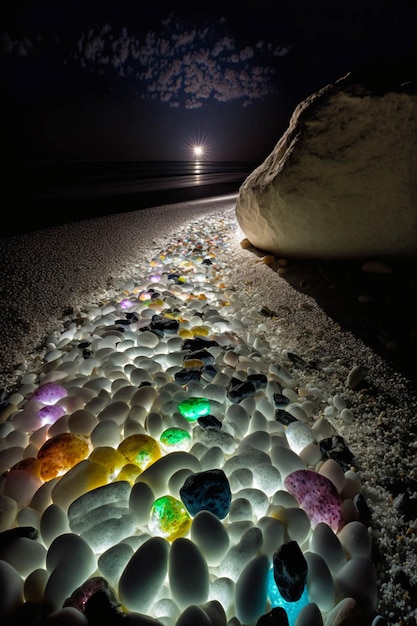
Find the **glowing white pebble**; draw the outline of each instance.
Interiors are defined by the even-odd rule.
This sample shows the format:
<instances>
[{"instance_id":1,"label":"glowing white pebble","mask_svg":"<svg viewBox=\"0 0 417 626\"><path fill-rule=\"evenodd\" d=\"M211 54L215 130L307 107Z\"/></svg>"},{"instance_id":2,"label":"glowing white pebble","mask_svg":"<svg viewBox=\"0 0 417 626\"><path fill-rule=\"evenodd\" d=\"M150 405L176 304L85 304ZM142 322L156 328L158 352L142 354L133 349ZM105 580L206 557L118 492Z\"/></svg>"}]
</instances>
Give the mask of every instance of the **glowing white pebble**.
<instances>
[{"instance_id":1,"label":"glowing white pebble","mask_svg":"<svg viewBox=\"0 0 417 626\"><path fill-rule=\"evenodd\" d=\"M336 429L334 427L325 417L322 417L315 421L311 427L316 441L320 442L319 441L326 438L331 437L338 434Z\"/></svg>"},{"instance_id":2,"label":"glowing white pebble","mask_svg":"<svg viewBox=\"0 0 417 626\"><path fill-rule=\"evenodd\" d=\"M310 423L311 421L306 412L305 412L301 403L295 401L291 401L290 403L285 406L285 410L293 416L297 420L301 422ZM285 390L283 390L284 395Z\"/></svg>"},{"instance_id":3,"label":"glowing white pebble","mask_svg":"<svg viewBox=\"0 0 417 626\"><path fill-rule=\"evenodd\" d=\"M163 496L167 492L168 481L172 474L182 469L190 469L193 473L201 472L201 465L198 459L189 453L182 451L175 451L160 458L142 472L138 477L136 482L143 482L148 484L151 488L156 498Z\"/></svg>"},{"instance_id":4,"label":"glowing white pebble","mask_svg":"<svg viewBox=\"0 0 417 626\"><path fill-rule=\"evenodd\" d=\"M314 437L311 429L309 425L303 422L296 421L289 424L286 429L286 437L289 445L292 450L298 454L308 445L314 442Z\"/></svg>"},{"instance_id":5,"label":"glowing white pebble","mask_svg":"<svg viewBox=\"0 0 417 626\"><path fill-rule=\"evenodd\" d=\"M339 571L346 562L346 557L344 553L343 548L339 539L328 525L320 521L315 527L312 532L309 543L311 551L321 556L326 563L333 576Z\"/></svg>"},{"instance_id":6,"label":"glowing white pebble","mask_svg":"<svg viewBox=\"0 0 417 626\"><path fill-rule=\"evenodd\" d=\"M132 407L140 406L150 411L150 410L158 395L157 391L154 387L150 385L146 385L139 388L136 392L132 397L130 403Z\"/></svg>"},{"instance_id":7,"label":"glowing white pebble","mask_svg":"<svg viewBox=\"0 0 417 626\"><path fill-rule=\"evenodd\" d=\"M40 528L41 515L40 512L30 507L23 507L19 512L17 516L17 520L18 526L24 527L25 526L29 526L39 530Z\"/></svg>"},{"instance_id":8,"label":"glowing white pebble","mask_svg":"<svg viewBox=\"0 0 417 626\"><path fill-rule=\"evenodd\" d=\"M197 624L200 626L213 626L213 622L204 610L198 606L192 605L187 607L175 622L175 626L194 626Z\"/></svg>"},{"instance_id":9,"label":"glowing white pebble","mask_svg":"<svg viewBox=\"0 0 417 626\"><path fill-rule=\"evenodd\" d=\"M362 488L360 478L357 473L351 470L347 470L344 475L345 477L345 484L342 493L342 497L348 499L353 499L355 495L362 492Z\"/></svg>"},{"instance_id":10,"label":"glowing white pebble","mask_svg":"<svg viewBox=\"0 0 417 626\"><path fill-rule=\"evenodd\" d=\"M73 433L86 436L90 435L99 422L97 418L91 411L84 409L78 409L71 414L68 418L68 430Z\"/></svg>"},{"instance_id":11,"label":"glowing white pebble","mask_svg":"<svg viewBox=\"0 0 417 626\"><path fill-rule=\"evenodd\" d=\"M44 602L55 610L62 606L64 602L73 592L78 587L95 572L97 566L95 557L91 549L83 539L72 533L59 536L52 543L48 550L46 558L46 565L50 575L45 589Z\"/></svg>"},{"instance_id":12,"label":"glowing white pebble","mask_svg":"<svg viewBox=\"0 0 417 626\"><path fill-rule=\"evenodd\" d=\"M61 507L56 504L51 504L42 514L40 522L40 531L44 544L48 547L51 545L52 541L62 534L70 532L70 529L67 515Z\"/></svg>"},{"instance_id":13,"label":"glowing white pebble","mask_svg":"<svg viewBox=\"0 0 417 626\"><path fill-rule=\"evenodd\" d=\"M180 608L184 608L189 605L202 603L206 601L208 597L209 587L209 570L206 562L197 545L190 540L184 537L179 537L173 541L169 554L168 563L168 572L170 589L174 600Z\"/></svg>"},{"instance_id":14,"label":"glowing white pebble","mask_svg":"<svg viewBox=\"0 0 417 626\"><path fill-rule=\"evenodd\" d=\"M16 500L2 493L0 496L0 532L6 530L15 526L15 522L18 511L18 506Z\"/></svg>"},{"instance_id":15,"label":"glowing white pebble","mask_svg":"<svg viewBox=\"0 0 417 626\"><path fill-rule=\"evenodd\" d=\"M111 446L112 447L117 448L121 440L121 436L120 429L119 425L113 420L106 420L101 422L95 427L90 436L93 447Z\"/></svg>"},{"instance_id":16,"label":"glowing white pebble","mask_svg":"<svg viewBox=\"0 0 417 626\"><path fill-rule=\"evenodd\" d=\"M236 615L242 624L255 624L259 617L265 613L267 582L267 576L270 566L270 560L265 554L254 558L244 567L236 583L235 592L235 599Z\"/></svg>"},{"instance_id":17,"label":"glowing white pebble","mask_svg":"<svg viewBox=\"0 0 417 626\"><path fill-rule=\"evenodd\" d=\"M226 529L222 522L212 513L206 510L202 510L193 518L190 531L192 539L198 546L201 552L205 557L209 566L217 566L225 556L230 546L230 539Z\"/></svg>"},{"instance_id":18,"label":"glowing white pebble","mask_svg":"<svg viewBox=\"0 0 417 626\"><path fill-rule=\"evenodd\" d=\"M138 333L137 338L138 345L143 346L154 349L159 343L159 339L156 334L150 331L146 330Z\"/></svg>"},{"instance_id":19,"label":"glowing white pebble","mask_svg":"<svg viewBox=\"0 0 417 626\"><path fill-rule=\"evenodd\" d=\"M36 540L25 537L19 537L10 541L0 549L0 559L7 562L14 567L19 574L24 578L33 571L38 568L44 568L46 560L46 548Z\"/></svg>"},{"instance_id":20,"label":"glowing white pebble","mask_svg":"<svg viewBox=\"0 0 417 626\"><path fill-rule=\"evenodd\" d=\"M251 448L265 452L269 450L271 442L270 434L262 430L258 430L245 436L242 440L237 449L237 453L246 448L251 450Z\"/></svg>"},{"instance_id":21,"label":"glowing white pebble","mask_svg":"<svg viewBox=\"0 0 417 626\"><path fill-rule=\"evenodd\" d=\"M316 603L320 610L325 613L334 607L335 599L335 588L332 575L326 563L320 555L308 551L304 553L304 558L306 559L308 568L307 585L310 601Z\"/></svg>"},{"instance_id":22,"label":"glowing white pebble","mask_svg":"<svg viewBox=\"0 0 417 626\"><path fill-rule=\"evenodd\" d=\"M34 495L30 503L31 507L37 510L42 514L45 510L52 502L52 491L55 486L60 480L58 476L57 478L52 479L41 485Z\"/></svg>"},{"instance_id":23,"label":"glowing white pebble","mask_svg":"<svg viewBox=\"0 0 417 626\"><path fill-rule=\"evenodd\" d=\"M166 623L168 624L175 623L180 614L180 610L174 601L170 598L162 598L157 600L153 606L152 611L156 618L162 620L164 624Z\"/></svg>"},{"instance_id":24,"label":"glowing white pebble","mask_svg":"<svg viewBox=\"0 0 417 626\"><path fill-rule=\"evenodd\" d=\"M294 626L323 626L323 619L322 614L319 608L316 603L310 602L301 609L297 616L295 621Z\"/></svg>"},{"instance_id":25,"label":"glowing white pebble","mask_svg":"<svg viewBox=\"0 0 417 626\"><path fill-rule=\"evenodd\" d=\"M272 464L278 469L283 480L289 473L299 469L306 469L306 463L294 451L281 445L271 445L270 455Z\"/></svg>"},{"instance_id":26,"label":"glowing white pebble","mask_svg":"<svg viewBox=\"0 0 417 626\"><path fill-rule=\"evenodd\" d=\"M167 574L168 557L170 545L168 541L161 537L156 536L149 539L138 548L127 564L120 578L118 588L118 593L121 603L129 611L136 611L142 613L147 613L152 606L163 584Z\"/></svg>"},{"instance_id":27,"label":"glowing white pebble","mask_svg":"<svg viewBox=\"0 0 417 626\"><path fill-rule=\"evenodd\" d=\"M302 545L309 536L311 529L311 523L307 515L304 510L296 506L294 507L286 507L281 510L276 510L276 515L286 526L288 537L293 540Z\"/></svg>"},{"instance_id":28,"label":"glowing white pebble","mask_svg":"<svg viewBox=\"0 0 417 626\"><path fill-rule=\"evenodd\" d=\"M374 564L367 558L363 557L353 557L340 569L335 578L336 593L338 598L346 598L350 597L355 599L363 611L367 614L371 614L376 610L378 597L377 584L377 577Z\"/></svg>"},{"instance_id":29,"label":"glowing white pebble","mask_svg":"<svg viewBox=\"0 0 417 626\"><path fill-rule=\"evenodd\" d=\"M252 520L253 518L253 514L252 507L250 502L247 498L239 497L233 497L230 508L228 516L230 523L237 522L235 521Z\"/></svg>"},{"instance_id":30,"label":"glowing white pebble","mask_svg":"<svg viewBox=\"0 0 417 626\"><path fill-rule=\"evenodd\" d=\"M286 536L286 527L282 521L274 517L264 516L258 520L257 525L262 531L263 540L262 551L268 555L272 555L284 541Z\"/></svg>"},{"instance_id":31,"label":"glowing white pebble","mask_svg":"<svg viewBox=\"0 0 417 626\"><path fill-rule=\"evenodd\" d=\"M282 481L280 473L278 469L269 463L264 463L255 467L253 473L253 486L262 491L269 497L273 495L276 491L282 487Z\"/></svg>"},{"instance_id":32,"label":"glowing white pebble","mask_svg":"<svg viewBox=\"0 0 417 626\"><path fill-rule=\"evenodd\" d=\"M52 349L45 354L44 357L45 362L48 363L54 362L61 358L63 354L62 350L54 349Z\"/></svg>"},{"instance_id":33,"label":"glowing white pebble","mask_svg":"<svg viewBox=\"0 0 417 626\"><path fill-rule=\"evenodd\" d=\"M103 576L111 585L116 586L122 573L131 557L133 556L134 551L132 547L126 543L122 542L110 547L102 553L102 554L98 559L98 566Z\"/></svg>"},{"instance_id":34,"label":"glowing white pebble","mask_svg":"<svg viewBox=\"0 0 417 626\"><path fill-rule=\"evenodd\" d=\"M104 389L110 392L111 390L111 383L106 377L100 376L101 377L96 377L89 380L84 386L93 390L98 394Z\"/></svg>"},{"instance_id":35,"label":"glowing white pebble","mask_svg":"<svg viewBox=\"0 0 417 626\"><path fill-rule=\"evenodd\" d=\"M258 518L263 516L267 513L269 505L269 498L262 490L250 487L242 489L234 494L234 498L244 498L248 499L252 506L253 510L255 514Z\"/></svg>"},{"instance_id":36,"label":"glowing white pebble","mask_svg":"<svg viewBox=\"0 0 417 626\"><path fill-rule=\"evenodd\" d=\"M16 608L23 604L23 591L24 583L22 578L13 566L6 561L0 560L0 586L1 590L0 599L0 614L5 623L14 621Z\"/></svg>"},{"instance_id":37,"label":"glowing white pebble","mask_svg":"<svg viewBox=\"0 0 417 626\"><path fill-rule=\"evenodd\" d=\"M223 450L218 446L211 446L200 458L200 462L203 470L210 469L217 467L221 467L224 465L225 455Z\"/></svg>"},{"instance_id":38,"label":"glowing white pebble","mask_svg":"<svg viewBox=\"0 0 417 626\"><path fill-rule=\"evenodd\" d=\"M263 542L262 531L257 527L249 526L236 544L232 545L226 555L223 559L219 566L219 572L221 576L227 576L236 582L245 565L260 552Z\"/></svg>"},{"instance_id":39,"label":"glowing white pebble","mask_svg":"<svg viewBox=\"0 0 417 626\"><path fill-rule=\"evenodd\" d=\"M119 425L123 424L128 415L130 410L130 406L126 402L120 401L115 401L106 406L97 416L98 421L101 422L107 420L111 420L115 422Z\"/></svg>"},{"instance_id":40,"label":"glowing white pebble","mask_svg":"<svg viewBox=\"0 0 417 626\"><path fill-rule=\"evenodd\" d=\"M17 463L22 459L23 453L23 446L14 446L12 447L8 447L0 451L0 473L4 472Z\"/></svg>"},{"instance_id":41,"label":"glowing white pebble","mask_svg":"<svg viewBox=\"0 0 417 626\"><path fill-rule=\"evenodd\" d=\"M358 521L352 521L347 524L339 531L337 535L345 551L349 558L360 556L371 559L372 543L367 527L362 523Z\"/></svg>"},{"instance_id":42,"label":"glowing white pebble","mask_svg":"<svg viewBox=\"0 0 417 626\"><path fill-rule=\"evenodd\" d=\"M229 476L229 482L232 493L234 494L241 490L242 488L251 487L253 486L253 472L248 468L243 467L233 470Z\"/></svg>"},{"instance_id":43,"label":"glowing white pebble","mask_svg":"<svg viewBox=\"0 0 417 626\"><path fill-rule=\"evenodd\" d=\"M14 499L20 507L26 506L30 505L33 496L42 485L41 479L31 472L23 469L16 469L7 473L3 489L4 494Z\"/></svg>"},{"instance_id":44,"label":"glowing white pebble","mask_svg":"<svg viewBox=\"0 0 417 626\"><path fill-rule=\"evenodd\" d=\"M323 462L318 471L318 473L324 476L330 480L335 486L339 493L343 491L346 481L345 475L339 463L338 463L333 459L328 459Z\"/></svg>"},{"instance_id":45,"label":"glowing white pebble","mask_svg":"<svg viewBox=\"0 0 417 626\"><path fill-rule=\"evenodd\" d=\"M319 447L316 443L310 443L304 448L300 451L299 455L305 463L307 467L314 468L319 464L321 464L322 460L322 455L321 451Z\"/></svg>"},{"instance_id":46,"label":"glowing white pebble","mask_svg":"<svg viewBox=\"0 0 417 626\"><path fill-rule=\"evenodd\" d=\"M129 499L129 507L137 522L138 527L148 523L152 505L156 497L150 486L143 482L137 482L132 486Z\"/></svg>"}]
</instances>

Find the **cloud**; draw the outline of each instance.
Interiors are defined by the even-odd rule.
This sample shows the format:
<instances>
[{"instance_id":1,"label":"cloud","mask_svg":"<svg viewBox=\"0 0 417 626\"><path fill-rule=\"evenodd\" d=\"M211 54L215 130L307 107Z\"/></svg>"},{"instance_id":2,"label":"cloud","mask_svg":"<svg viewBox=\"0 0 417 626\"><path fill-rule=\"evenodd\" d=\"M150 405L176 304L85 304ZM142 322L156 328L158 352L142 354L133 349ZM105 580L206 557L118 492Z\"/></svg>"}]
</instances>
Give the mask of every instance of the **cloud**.
<instances>
[{"instance_id":1,"label":"cloud","mask_svg":"<svg viewBox=\"0 0 417 626\"><path fill-rule=\"evenodd\" d=\"M126 27L116 30L109 24L92 28L78 36L68 55L67 62L87 72L98 73L116 81L124 81L140 99L157 99L171 107L199 108L212 99L218 102L241 101L244 106L263 99L276 91L275 78L277 59L290 53L290 46L264 40L240 42L233 34L231 26L226 20L189 26L177 19L171 17L161 22L161 30L152 29L145 32L132 32ZM38 46L26 39L13 41L7 34L2 40L4 53L22 56L35 54Z\"/></svg>"}]
</instances>

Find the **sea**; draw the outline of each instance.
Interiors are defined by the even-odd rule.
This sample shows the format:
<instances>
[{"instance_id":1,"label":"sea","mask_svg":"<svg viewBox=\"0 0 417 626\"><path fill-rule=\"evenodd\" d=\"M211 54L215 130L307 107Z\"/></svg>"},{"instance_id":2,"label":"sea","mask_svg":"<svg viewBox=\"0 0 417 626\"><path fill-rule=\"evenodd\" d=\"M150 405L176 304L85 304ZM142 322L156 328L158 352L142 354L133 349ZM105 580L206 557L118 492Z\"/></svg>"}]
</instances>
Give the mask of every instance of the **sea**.
<instances>
[{"instance_id":1,"label":"sea","mask_svg":"<svg viewBox=\"0 0 417 626\"><path fill-rule=\"evenodd\" d=\"M119 213L220 195L237 193L244 180L260 163L255 162L215 161L198 159L187 161L27 161L16 168L8 182L13 190L9 195L11 202L8 218L2 225L2 236L6 236L76 220L93 218L115 213ZM22 219L22 207L29 208L29 219Z\"/></svg>"}]
</instances>

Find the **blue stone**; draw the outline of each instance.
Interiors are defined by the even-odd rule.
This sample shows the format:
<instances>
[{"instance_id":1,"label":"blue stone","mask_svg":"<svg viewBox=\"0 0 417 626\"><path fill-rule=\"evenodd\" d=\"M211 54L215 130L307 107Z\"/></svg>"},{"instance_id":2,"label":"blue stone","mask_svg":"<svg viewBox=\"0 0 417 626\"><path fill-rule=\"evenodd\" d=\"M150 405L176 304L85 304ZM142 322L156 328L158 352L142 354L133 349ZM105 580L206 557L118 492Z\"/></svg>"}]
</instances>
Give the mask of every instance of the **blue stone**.
<instances>
[{"instance_id":1,"label":"blue stone","mask_svg":"<svg viewBox=\"0 0 417 626\"><path fill-rule=\"evenodd\" d=\"M223 470L219 469L209 470L189 475L180 490L180 497L184 505L191 516L197 515L200 511L205 510L210 512L220 519L224 519L229 512L231 501L231 492L228 480Z\"/></svg>"}]
</instances>

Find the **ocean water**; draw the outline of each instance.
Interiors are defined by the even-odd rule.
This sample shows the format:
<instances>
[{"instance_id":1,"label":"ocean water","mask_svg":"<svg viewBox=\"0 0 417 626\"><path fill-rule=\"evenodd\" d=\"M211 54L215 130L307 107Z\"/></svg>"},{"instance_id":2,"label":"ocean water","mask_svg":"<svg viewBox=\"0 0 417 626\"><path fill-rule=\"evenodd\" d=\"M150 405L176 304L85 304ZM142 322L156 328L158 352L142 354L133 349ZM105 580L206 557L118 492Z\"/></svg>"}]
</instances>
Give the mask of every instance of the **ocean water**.
<instances>
[{"instance_id":1,"label":"ocean water","mask_svg":"<svg viewBox=\"0 0 417 626\"><path fill-rule=\"evenodd\" d=\"M8 182L12 191L9 195L12 199L7 223L3 224L2 235L6 236L66 222L152 207L219 195L237 193L242 182L259 164L254 162L208 161L202 159L186 161L30 161L16 168ZM28 205L32 208L30 221L22 220L21 207Z\"/></svg>"}]
</instances>

